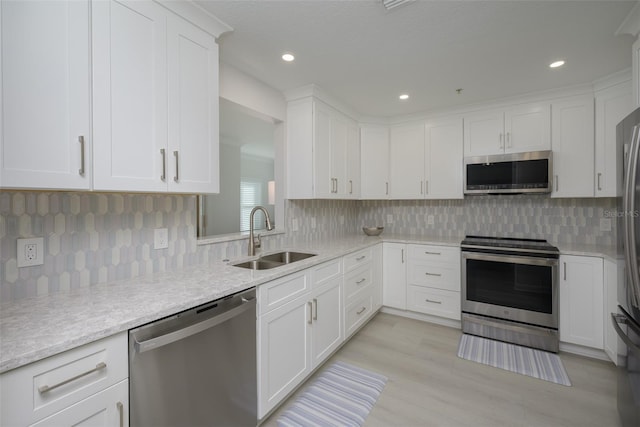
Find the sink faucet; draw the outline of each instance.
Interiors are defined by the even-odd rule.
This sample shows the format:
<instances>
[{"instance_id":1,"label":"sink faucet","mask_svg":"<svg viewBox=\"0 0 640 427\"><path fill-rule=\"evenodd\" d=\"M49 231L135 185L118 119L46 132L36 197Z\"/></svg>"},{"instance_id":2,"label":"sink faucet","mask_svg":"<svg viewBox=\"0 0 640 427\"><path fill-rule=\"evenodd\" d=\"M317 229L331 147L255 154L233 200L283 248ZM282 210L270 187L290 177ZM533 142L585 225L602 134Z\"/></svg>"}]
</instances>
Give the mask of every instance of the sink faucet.
<instances>
[{"instance_id":1,"label":"sink faucet","mask_svg":"<svg viewBox=\"0 0 640 427\"><path fill-rule=\"evenodd\" d=\"M261 247L261 241L259 233L257 239L258 240L254 240L254 215L256 211L260 210L264 213L266 221L266 226L268 231L274 230L268 213L266 209L262 206L256 206L251 211L249 220L250 224L250 229L248 249L248 256L255 256L255 249Z\"/></svg>"}]
</instances>

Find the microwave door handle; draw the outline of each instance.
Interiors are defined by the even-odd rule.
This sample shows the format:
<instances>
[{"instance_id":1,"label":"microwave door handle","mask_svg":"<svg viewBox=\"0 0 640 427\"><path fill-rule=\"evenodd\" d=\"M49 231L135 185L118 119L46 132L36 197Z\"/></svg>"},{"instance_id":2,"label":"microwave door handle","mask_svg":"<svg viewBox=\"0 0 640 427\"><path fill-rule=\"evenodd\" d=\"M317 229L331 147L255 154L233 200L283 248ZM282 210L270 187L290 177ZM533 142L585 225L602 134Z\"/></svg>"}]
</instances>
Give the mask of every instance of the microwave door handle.
<instances>
[{"instance_id":1,"label":"microwave door handle","mask_svg":"<svg viewBox=\"0 0 640 427\"><path fill-rule=\"evenodd\" d=\"M635 326L624 314L611 313L611 317L613 326L617 334L627 346L628 350L634 353L636 357L640 358L640 346L634 343L622 329L619 325L624 323L629 328L633 330L637 335L640 335L640 329Z\"/></svg>"}]
</instances>

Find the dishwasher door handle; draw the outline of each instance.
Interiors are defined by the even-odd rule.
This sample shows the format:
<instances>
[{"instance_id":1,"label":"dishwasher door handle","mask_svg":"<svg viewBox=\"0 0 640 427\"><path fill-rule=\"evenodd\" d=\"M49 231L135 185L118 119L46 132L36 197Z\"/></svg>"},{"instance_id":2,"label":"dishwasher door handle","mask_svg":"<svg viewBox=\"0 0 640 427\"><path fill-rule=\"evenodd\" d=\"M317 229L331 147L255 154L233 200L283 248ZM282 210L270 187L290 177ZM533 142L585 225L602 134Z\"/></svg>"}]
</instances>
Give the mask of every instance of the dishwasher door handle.
<instances>
[{"instance_id":1,"label":"dishwasher door handle","mask_svg":"<svg viewBox=\"0 0 640 427\"><path fill-rule=\"evenodd\" d=\"M152 338L140 342L135 339L134 346L137 353L143 353L172 343L196 334L220 324L252 308L255 310L255 299L251 299L232 309L203 321L189 326L182 329Z\"/></svg>"}]
</instances>

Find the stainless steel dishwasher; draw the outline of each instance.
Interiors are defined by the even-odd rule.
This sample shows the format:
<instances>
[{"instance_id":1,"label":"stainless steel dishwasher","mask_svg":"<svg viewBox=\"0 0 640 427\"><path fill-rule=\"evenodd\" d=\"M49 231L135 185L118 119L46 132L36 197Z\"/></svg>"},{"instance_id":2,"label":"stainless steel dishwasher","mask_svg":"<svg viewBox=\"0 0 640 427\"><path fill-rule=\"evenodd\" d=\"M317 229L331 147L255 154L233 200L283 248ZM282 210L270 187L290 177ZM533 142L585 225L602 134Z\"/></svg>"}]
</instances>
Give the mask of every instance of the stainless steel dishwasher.
<instances>
[{"instance_id":1,"label":"stainless steel dishwasher","mask_svg":"<svg viewBox=\"0 0 640 427\"><path fill-rule=\"evenodd\" d=\"M256 333L256 311L255 288L177 314L129 331L130 408L130 425L137 426L257 426Z\"/></svg>"}]
</instances>

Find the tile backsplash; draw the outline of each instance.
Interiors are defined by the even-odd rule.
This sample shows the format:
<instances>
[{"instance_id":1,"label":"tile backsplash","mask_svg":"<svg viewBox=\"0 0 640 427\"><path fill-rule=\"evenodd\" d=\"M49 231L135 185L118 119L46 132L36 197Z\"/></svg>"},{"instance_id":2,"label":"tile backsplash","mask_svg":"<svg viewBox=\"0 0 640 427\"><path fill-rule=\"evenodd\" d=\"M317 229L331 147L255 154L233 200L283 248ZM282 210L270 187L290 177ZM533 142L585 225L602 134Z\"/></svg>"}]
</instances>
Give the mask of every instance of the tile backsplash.
<instances>
[{"instance_id":1,"label":"tile backsplash","mask_svg":"<svg viewBox=\"0 0 640 427\"><path fill-rule=\"evenodd\" d=\"M241 257L247 252L247 239L203 245L197 245L196 195L183 195L53 192L1 191L0 199L0 303L32 296L50 294L87 286L226 259ZM263 238L264 250L271 250L285 244L307 243L317 239L337 238L346 234L358 234L362 225L385 225L385 232L425 236L461 237L467 234L480 234L546 238L555 242L615 244L615 221L610 232L600 232L600 220L608 209L615 210L615 199L551 199L547 196L481 196L451 201L389 201L289 200L285 202L286 233ZM45 246L44 265L22 268L17 268L16 251L16 238L44 236ZM153 229L162 227L169 230L169 248L153 250Z\"/></svg>"}]
</instances>

